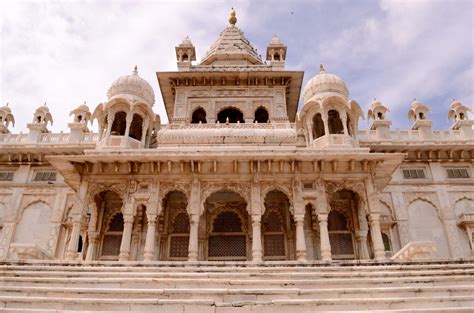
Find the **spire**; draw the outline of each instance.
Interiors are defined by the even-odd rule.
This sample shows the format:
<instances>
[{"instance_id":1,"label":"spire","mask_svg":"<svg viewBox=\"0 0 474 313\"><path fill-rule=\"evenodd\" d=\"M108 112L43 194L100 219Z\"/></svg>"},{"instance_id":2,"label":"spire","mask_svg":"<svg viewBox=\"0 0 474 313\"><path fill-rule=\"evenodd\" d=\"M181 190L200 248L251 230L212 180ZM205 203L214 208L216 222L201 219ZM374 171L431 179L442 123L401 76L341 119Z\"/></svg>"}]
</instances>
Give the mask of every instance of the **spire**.
<instances>
[{"instance_id":1,"label":"spire","mask_svg":"<svg viewBox=\"0 0 474 313\"><path fill-rule=\"evenodd\" d=\"M325 72L325 70L323 64L320 64L320 74L326 73Z\"/></svg>"},{"instance_id":2,"label":"spire","mask_svg":"<svg viewBox=\"0 0 474 313\"><path fill-rule=\"evenodd\" d=\"M135 75L138 75L138 69L136 64L133 71L134 76Z\"/></svg>"},{"instance_id":3,"label":"spire","mask_svg":"<svg viewBox=\"0 0 474 313\"><path fill-rule=\"evenodd\" d=\"M236 13L235 9L233 8L232 7L230 15L229 20L230 25L235 26L236 22L237 22Z\"/></svg>"}]
</instances>

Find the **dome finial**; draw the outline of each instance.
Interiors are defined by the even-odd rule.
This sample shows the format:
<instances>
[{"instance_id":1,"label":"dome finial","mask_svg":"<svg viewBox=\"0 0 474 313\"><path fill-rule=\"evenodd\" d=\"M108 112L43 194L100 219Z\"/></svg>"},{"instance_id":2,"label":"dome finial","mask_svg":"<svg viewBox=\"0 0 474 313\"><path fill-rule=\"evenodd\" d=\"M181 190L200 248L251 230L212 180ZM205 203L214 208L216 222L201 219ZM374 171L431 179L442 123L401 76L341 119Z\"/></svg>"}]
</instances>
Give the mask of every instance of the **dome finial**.
<instances>
[{"instance_id":1,"label":"dome finial","mask_svg":"<svg viewBox=\"0 0 474 313\"><path fill-rule=\"evenodd\" d=\"M138 73L138 68L136 64L134 68L133 74L137 75Z\"/></svg>"},{"instance_id":2,"label":"dome finial","mask_svg":"<svg viewBox=\"0 0 474 313\"><path fill-rule=\"evenodd\" d=\"M235 25L237 21L236 14L236 12L234 8L232 8L230 13L229 22L232 26L236 26Z\"/></svg>"},{"instance_id":3,"label":"dome finial","mask_svg":"<svg viewBox=\"0 0 474 313\"><path fill-rule=\"evenodd\" d=\"M323 64L320 64L320 74L326 73L325 72L325 70Z\"/></svg>"}]
</instances>

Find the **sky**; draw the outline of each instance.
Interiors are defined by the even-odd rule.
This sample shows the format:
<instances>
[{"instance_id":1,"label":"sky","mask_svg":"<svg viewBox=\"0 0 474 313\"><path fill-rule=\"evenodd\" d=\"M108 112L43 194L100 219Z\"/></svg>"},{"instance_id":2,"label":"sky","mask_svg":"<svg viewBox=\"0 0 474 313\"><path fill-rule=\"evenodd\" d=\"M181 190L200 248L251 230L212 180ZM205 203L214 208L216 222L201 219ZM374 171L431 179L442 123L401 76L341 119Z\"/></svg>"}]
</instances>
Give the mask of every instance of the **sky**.
<instances>
[{"instance_id":1,"label":"sky","mask_svg":"<svg viewBox=\"0 0 474 313\"><path fill-rule=\"evenodd\" d=\"M340 76L348 87L351 99L356 100L366 113L374 96L390 109L389 117L393 123L392 128L410 129L412 122L407 121L407 114L414 97L432 108L433 129L448 129L452 123L446 119L451 101L455 98L472 109L474 102L474 0L376 0L212 1L208 0L192 1L168 0L160 1L23 1L4 0L0 2L0 106L9 103L17 122L12 132L27 132L26 124L32 121L34 109L46 102L55 121L50 130L68 132L69 112L86 101L92 112L99 103L105 102L108 88L116 78L132 73L134 65L138 66L139 75L149 82L155 91L156 101L153 110L160 115L163 123L167 120L156 76L157 71L177 71L174 49L188 34L196 48L198 62L227 25L231 6L237 10L237 25L263 57L273 35L277 35L288 48L285 70L301 70L305 72L303 85L319 72L319 64L324 64L326 71ZM359 123L360 128L370 127L367 119Z\"/></svg>"}]
</instances>

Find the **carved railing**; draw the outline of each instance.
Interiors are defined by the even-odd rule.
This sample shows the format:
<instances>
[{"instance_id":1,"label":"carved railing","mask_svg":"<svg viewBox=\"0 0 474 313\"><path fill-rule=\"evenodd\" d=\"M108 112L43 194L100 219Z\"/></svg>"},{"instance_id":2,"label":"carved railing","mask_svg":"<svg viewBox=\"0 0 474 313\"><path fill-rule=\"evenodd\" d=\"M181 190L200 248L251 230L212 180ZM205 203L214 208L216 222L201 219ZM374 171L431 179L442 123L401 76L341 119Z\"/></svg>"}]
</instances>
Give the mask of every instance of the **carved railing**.
<instances>
[{"instance_id":1,"label":"carved railing","mask_svg":"<svg viewBox=\"0 0 474 313\"><path fill-rule=\"evenodd\" d=\"M474 227L474 213L464 213L460 215L458 219L458 225L473 225Z\"/></svg>"},{"instance_id":2,"label":"carved railing","mask_svg":"<svg viewBox=\"0 0 474 313\"><path fill-rule=\"evenodd\" d=\"M230 128L237 129L295 129L295 123L284 122L282 123L216 123L182 124L173 124L163 125L162 129L214 129Z\"/></svg>"},{"instance_id":3,"label":"carved railing","mask_svg":"<svg viewBox=\"0 0 474 313\"><path fill-rule=\"evenodd\" d=\"M46 133L40 134L37 140L31 141L28 134L18 133L20 134L0 134L0 145L23 145L27 144L50 145L71 144L71 138L69 133L64 133ZM74 142L74 144L87 144L96 143L98 140L98 133L84 133L81 138L79 142Z\"/></svg>"},{"instance_id":4,"label":"carved railing","mask_svg":"<svg viewBox=\"0 0 474 313\"><path fill-rule=\"evenodd\" d=\"M24 143L26 142L28 138L28 134L24 134L21 133L17 134L0 134L0 144L7 143L7 144Z\"/></svg>"},{"instance_id":5,"label":"carved railing","mask_svg":"<svg viewBox=\"0 0 474 313\"><path fill-rule=\"evenodd\" d=\"M392 142L396 143L403 142L422 142L427 140L421 137L418 130L399 130L399 129L390 131L390 138L378 138L376 130L358 130L358 138L360 142ZM458 130L434 130L433 133L432 139L438 141L458 141L463 139Z\"/></svg>"},{"instance_id":6,"label":"carved railing","mask_svg":"<svg viewBox=\"0 0 474 313\"><path fill-rule=\"evenodd\" d=\"M393 256L390 260L399 261L409 261L426 260L432 258L432 253L437 250L435 242L429 241L413 241L408 243Z\"/></svg>"}]
</instances>

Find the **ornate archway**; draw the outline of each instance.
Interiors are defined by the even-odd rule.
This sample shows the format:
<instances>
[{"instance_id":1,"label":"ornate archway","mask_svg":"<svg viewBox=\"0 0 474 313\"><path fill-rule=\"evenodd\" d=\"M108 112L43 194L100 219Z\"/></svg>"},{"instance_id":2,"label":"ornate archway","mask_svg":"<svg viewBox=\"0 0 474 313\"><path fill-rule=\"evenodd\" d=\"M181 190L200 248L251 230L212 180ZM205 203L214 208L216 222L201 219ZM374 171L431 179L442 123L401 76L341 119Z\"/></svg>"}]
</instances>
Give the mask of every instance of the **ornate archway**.
<instances>
[{"instance_id":1,"label":"ornate archway","mask_svg":"<svg viewBox=\"0 0 474 313\"><path fill-rule=\"evenodd\" d=\"M205 253L201 257L208 260L247 260L250 254L250 249L251 245L248 234L249 224L249 218L246 210L247 202L238 194L231 191L222 190L222 191L215 192L208 197L205 202L205 212L201 216L200 225L205 226L200 228L200 236L201 240L200 245Z\"/></svg>"}]
</instances>

